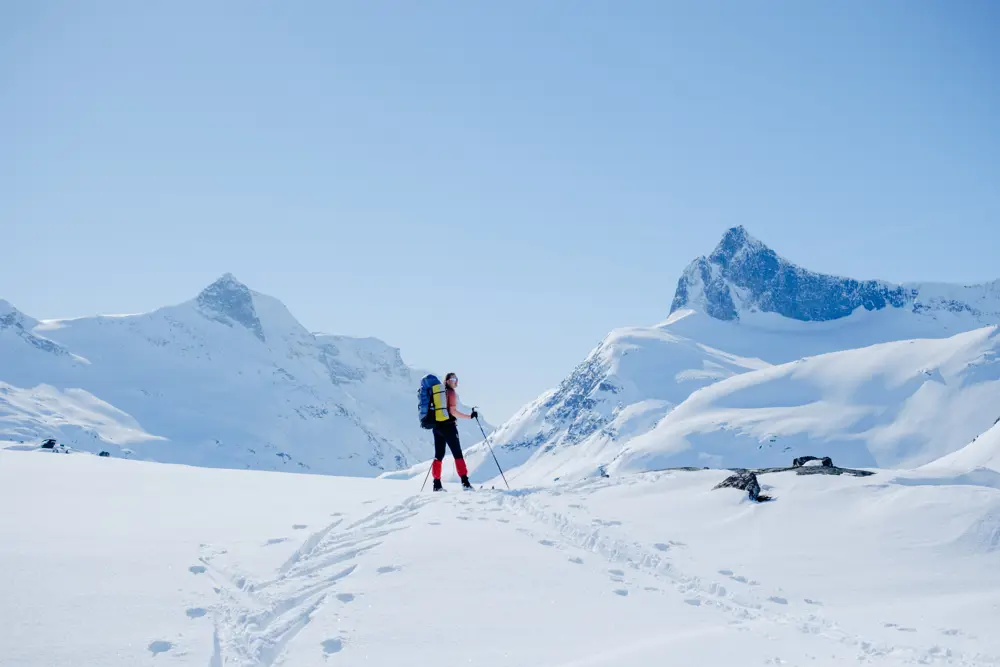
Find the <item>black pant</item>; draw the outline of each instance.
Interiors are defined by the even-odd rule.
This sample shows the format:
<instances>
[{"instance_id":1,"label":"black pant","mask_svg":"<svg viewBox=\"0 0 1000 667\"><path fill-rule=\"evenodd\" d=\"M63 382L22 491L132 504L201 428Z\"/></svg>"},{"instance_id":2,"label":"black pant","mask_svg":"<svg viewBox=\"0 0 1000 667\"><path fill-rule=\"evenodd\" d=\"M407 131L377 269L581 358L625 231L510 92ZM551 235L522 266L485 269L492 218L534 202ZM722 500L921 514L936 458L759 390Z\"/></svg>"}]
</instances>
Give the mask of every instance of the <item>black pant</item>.
<instances>
[{"instance_id":1,"label":"black pant","mask_svg":"<svg viewBox=\"0 0 1000 667\"><path fill-rule=\"evenodd\" d=\"M464 459L459 439L456 422L452 421L449 421L436 424L433 430L435 451L435 460L442 461L445 455L445 445L449 447L453 456L456 461Z\"/></svg>"}]
</instances>

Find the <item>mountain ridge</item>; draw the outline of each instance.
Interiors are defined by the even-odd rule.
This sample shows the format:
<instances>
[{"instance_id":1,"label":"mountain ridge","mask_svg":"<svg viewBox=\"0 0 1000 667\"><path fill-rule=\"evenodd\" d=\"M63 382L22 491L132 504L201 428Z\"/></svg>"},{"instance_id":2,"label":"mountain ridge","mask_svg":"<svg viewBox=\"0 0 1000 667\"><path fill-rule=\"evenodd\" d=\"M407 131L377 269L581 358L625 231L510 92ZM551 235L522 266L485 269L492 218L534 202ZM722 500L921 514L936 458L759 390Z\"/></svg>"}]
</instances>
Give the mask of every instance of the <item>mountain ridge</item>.
<instances>
[{"instance_id":1,"label":"mountain ridge","mask_svg":"<svg viewBox=\"0 0 1000 667\"><path fill-rule=\"evenodd\" d=\"M883 281L861 281L811 272L779 256L741 226L727 230L713 252L692 262L681 277L667 320L655 326L613 330L556 388L544 392L496 430L493 443L505 462L533 480L542 480L545 474L598 474L614 468L611 463L637 438L644 438L644 450L655 451L666 441L650 434L693 396L734 377L827 354L854 351L896 342L942 339L1000 324L1000 280L973 286L927 283L896 285ZM1000 379L1000 366L988 364L972 376L988 394L992 380ZM713 465L745 465L738 449L722 447L725 456L711 458ZM924 443L928 449L905 453L906 460L920 462L943 453ZM907 396L884 392L879 399L894 411ZM893 372L920 379L919 368L900 367ZM875 458L854 450L853 461L870 464ZM775 394L776 408L795 397ZM565 462L571 454L586 463L581 466ZM488 461L477 475L490 477ZM682 427L670 437L686 438ZM830 374L822 381L835 384L836 378ZM629 471L644 469L640 460ZM843 359L869 358L859 353ZM961 338L946 344L961 347ZM718 443L736 434L717 436ZM837 458L838 451L821 452ZM828 297L832 304L816 302Z\"/></svg>"},{"instance_id":2,"label":"mountain ridge","mask_svg":"<svg viewBox=\"0 0 1000 667\"><path fill-rule=\"evenodd\" d=\"M967 312L978 317L995 317L1000 315L1000 280L972 285L955 285L944 283L918 283L896 284L882 280L864 280L810 271L788 260L754 237L742 226L729 228L711 254L694 259L685 269L678 281L670 313L686 308L699 308L717 320L737 321L744 312L774 313L798 321L829 321L846 317L862 308L868 311L910 307L915 313L938 311ZM978 307L958 297L960 292L969 290L983 292L969 295L982 301L991 296L988 303Z\"/></svg>"}]
</instances>

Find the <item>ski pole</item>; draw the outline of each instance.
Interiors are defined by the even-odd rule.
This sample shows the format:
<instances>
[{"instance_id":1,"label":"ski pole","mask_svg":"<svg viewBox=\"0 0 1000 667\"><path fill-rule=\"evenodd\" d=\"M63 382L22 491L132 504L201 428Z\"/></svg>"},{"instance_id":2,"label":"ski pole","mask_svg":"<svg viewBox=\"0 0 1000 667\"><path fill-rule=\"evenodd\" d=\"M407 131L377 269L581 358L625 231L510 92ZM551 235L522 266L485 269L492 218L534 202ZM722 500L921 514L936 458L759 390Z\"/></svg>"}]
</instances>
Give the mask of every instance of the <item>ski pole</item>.
<instances>
[{"instance_id":1,"label":"ski pole","mask_svg":"<svg viewBox=\"0 0 1000 667\"><path fill-rule=\"evenodd\" d=\"M433 467L433 463L432 461L432 466L428 470L426 476L425 474L425 479L421 487L421 492L423 492L426 482L429 477L431 470Z\"/></svg>"},{"instance_id":2,"label":"ski pole","mask_svg":"<svg viewBox=\"0 0 1000 667\"><path fill-rule=\"evenodd\" d=\"M484 438L484 441L487 445L504 481L509 491L510 489L509 484L508 484L502 469L489 443L489 439L485 432L479 419L477 414L476 419Z\"/></svg>"}]
</instances>

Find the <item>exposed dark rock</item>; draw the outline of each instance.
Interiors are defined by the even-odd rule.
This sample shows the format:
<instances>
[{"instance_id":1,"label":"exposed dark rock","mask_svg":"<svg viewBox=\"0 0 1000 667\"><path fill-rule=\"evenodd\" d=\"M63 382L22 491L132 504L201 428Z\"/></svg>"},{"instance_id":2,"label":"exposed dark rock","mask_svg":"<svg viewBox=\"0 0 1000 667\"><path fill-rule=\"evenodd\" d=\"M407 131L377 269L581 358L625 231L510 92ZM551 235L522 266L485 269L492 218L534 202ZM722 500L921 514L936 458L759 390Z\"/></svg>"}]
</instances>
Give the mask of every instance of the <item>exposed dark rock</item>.
<instances>
[{"instance_id":1,"label":"exposed dark rock","mask_svg":"<svg viewBox=\"0 0 1000 667\"><path fill-rule=\"evenodd\" d=\"M846 474L859 477L870 476L876 473L869 471L846 468L841 468L834 465L830 457L803 456L793 459L792 467L788 467L757 469L753 471L759 474L763 474L779 472L794 471L800 475L820 474L837 475ZM803 464L813 460L817 460L821 461L821 465L817 466L808 466Z\"/></svg>"},{"instance_id":2,"label":"exposed dark rock","mask_svg":"<svg viewBox=\"0 0 1000 667\"><path fill-rule=\"evenodd\" d=\"M722 320L736 320L739 314L733 298L733 287L740 291L743 308L775 313L800 321L828 321L847 316L860 307L871 310L905 306L913 296L905 288L874 280L861 281L811 272L794 265L754 238L741 226L728 230L712 254L693 261L679 280L670 312L688 306L697 295L703 298L706 311L711 317Z\"/></svg>"},{"instance_id":3,"label":"exposed dark rock","mask_svg":"<svg viewBox=\"0 0 1000 667\"><path fill-rule=\"evenodd\" d=\"M813 456L803 456L794 459L792 465L794 467L799 467L810 461L817 460L821 461L821 465L825 467L833 467L832 459L829 457L823 457L821 458Z\"/></svg>"},{"instance_id":4,"label":"exposed dark rock","mask_svg":"<svg viewBox=\"0 0 1000 667\"><path fill-rule=\"evenodd\" d=\"M233 322L237 323L248 329L251 333L261 341L266 342L262 326L255 309L252 294L248 288L237 280L232 275L228 273L208 287L198 296L197 301L203 313L215 321L231 326Z\"/></svg>"},{"instance_id":5,"label":"exposed dark rock","mask_svg":"<svg viewBox=\"0 0 1000 667\"><path fill-rule=\"evenodd\" d=\"M755 473L747 470L743 470L735 473L724 480L714 487L714 489L725 488L734 488L747 491L751 501L760 502L769 499L767 496L760 496L760 487Z\"/></svg>"}]
</instances>

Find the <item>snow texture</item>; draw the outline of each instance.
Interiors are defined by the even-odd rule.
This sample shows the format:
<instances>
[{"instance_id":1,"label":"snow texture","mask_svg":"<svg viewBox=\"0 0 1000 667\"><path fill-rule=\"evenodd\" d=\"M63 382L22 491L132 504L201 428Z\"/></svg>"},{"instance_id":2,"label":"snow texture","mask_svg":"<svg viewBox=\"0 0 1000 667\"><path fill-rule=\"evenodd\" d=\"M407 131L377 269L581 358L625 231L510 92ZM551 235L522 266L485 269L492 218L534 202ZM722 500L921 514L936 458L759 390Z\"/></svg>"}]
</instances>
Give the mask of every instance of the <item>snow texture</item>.
<instances>
[{"instance_id":1,"label":"snow texture","mask_svg":"<svg viewBox=\"0 0 1000 667\"><path fill-rule=\"evenodd\" d=\"M894 481L892 470L864 478L774 473L759 478L774 502L752 503L744 490L713 488L729 474L725 471L674 471L601 478L521 490L419 493L420 479L400 481L201 468L104 458L82 453L56 455L0 450L0 562L0 663L19 666L141 667L162 665L232 667L432 664L440 667L533 665L613 667L660 665L933 665L994 666L1000 664L1000 637L995 631L1000 582L996 561L1000 524L1000 491L968 484L908 484Z\"/></svg>"}]
</instances>

